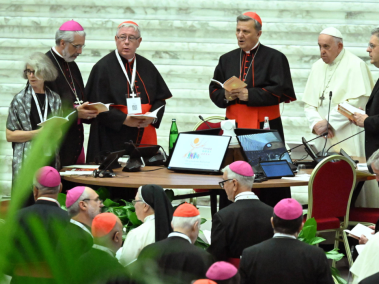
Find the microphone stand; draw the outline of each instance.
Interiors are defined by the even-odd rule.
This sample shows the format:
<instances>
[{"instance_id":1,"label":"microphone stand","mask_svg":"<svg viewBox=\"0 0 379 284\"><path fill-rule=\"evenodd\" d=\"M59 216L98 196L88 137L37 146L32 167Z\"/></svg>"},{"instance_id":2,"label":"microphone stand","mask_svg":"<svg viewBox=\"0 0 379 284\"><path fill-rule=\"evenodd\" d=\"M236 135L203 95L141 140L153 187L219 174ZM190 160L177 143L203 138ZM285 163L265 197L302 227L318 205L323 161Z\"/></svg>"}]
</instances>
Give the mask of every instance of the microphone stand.
<instances>
[{"instance_id":1,"label":"microphone stand","mask_svg":"<svg viewBox=\"0 0 379 284\"><path fill-rule=\"evenodd\" d=\"M208 121L205 121L203 117L200 115L198 116L200 120L201 120L207 125L209 129L213 129L212 128L207 122Z\"/></svg>"},{"instance_id":2,"label":"microphone stand","mask_svg":"<svg viewBox=\"0 0 379 284\"><path fill-rule=\"evenodd\" d=\"M337 145L342 142L347 140L348 139L349 139L365 131L366 130L363 130L359 132L340 141L339 142L334 144L327 149L326 153L328 153L329 150L336 145Z\"/></svg>"},{"instance_id":3,"label":"microphone stand","mask_svg":"<svg viewBox=\"0 0 379 284\"><path fill-rule=\"evenodd\" d=\"M330 109L331 105L332 91L330 91L329 96L329 103L328 112L327 127L327 132L328 134L329 128L329 123ZM328 137L328 135L327 135L325 141L323 149L321 153L322 153L322 156L326 156L325 155L324 151L327 143Z\"/></svg>"},{"instance_id":4,"label":"microphone stand","mask_svg":"<svg viewBox=\"0 0 379 284\"><path fill-rule=\"evenodd\" d=\"M299 147L304 146L303 144L299 144L299 145L292 148L284 152L280 155L279 160L280 160L285 153L289 153L293 150ZM328 134L328 132L326 132L312 139L307 141L307 142L311 142L312 141Z\"/></svg>"}]
</instances>

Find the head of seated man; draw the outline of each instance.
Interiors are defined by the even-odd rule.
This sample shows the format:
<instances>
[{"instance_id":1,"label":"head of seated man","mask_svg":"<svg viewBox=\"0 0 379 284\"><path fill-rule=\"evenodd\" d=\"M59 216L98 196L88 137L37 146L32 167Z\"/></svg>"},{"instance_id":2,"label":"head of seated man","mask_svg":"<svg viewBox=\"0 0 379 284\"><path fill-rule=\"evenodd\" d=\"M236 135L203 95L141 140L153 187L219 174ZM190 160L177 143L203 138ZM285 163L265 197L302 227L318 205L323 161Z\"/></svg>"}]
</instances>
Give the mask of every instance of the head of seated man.
<instances>
[{"instance_id":1,"label":"head of seated man","mask_svg":"<svg viewBox=\"0 0 379 284\"><path fill-rule=\"evenodd\" d=\"M99 199L99 195L90 187L79 186L73 188L67 192L66 203L67 210L70 217L75 220L88 226L91 227L93 220L97 215L101 213L102 207L104 207L102 200Z\"/></svg>"},{"instance_id":2,"label":"head of seated man","mask_svg":"<svg viewBox=\"0 0 379 284\"><path fill-rule=\"evenodd\" d=\"M94 219L91 227L94 238L94 243L101 246L109 249L115 253L122 245L122 233L123 227L122 223L118 217L112 213L102 213L96 216Z\"/></svg>"},{"instance_id":3,"label":"head of seated man","mask_svg":"<svg viewBox=\"0 0 379 284\"><path fill-rule=\"evenodd\" d=\"M371 155L367 162L368 167L371 168L372 173L376 174L376 179L379 183L379 149L378 149Z\"/></svg>"},{"instance_id":4,"label":"head of seated man","mask_svg":"<svg viewBox=\"0 0 379 284\"><path fill-rule=\"evenodd\" d=\"M59 194L62 190L62 185L60 176L56 169L49 166L45 166L38 171L35 178L33 185L33 194L35 201L40 198L51 198L57 200Z\"/></svg>"},{"instance_id":5,"label":"head of seated man","mask_svg":"<svg viewBox=\"0 0 379 284\"><path fill-rule=\"evenodd\" d=\"M241 161L237 161L227 166L222 170L223 174L223 180L220 185L225 191L229 200L234 202L236 196L243 192L251 192L253 185L255 176L253 171L251 167L247 162Z\"/></svg>"},{"instance_id":6,"label":"head of seated man","mask_svg":"<svg viewBox=\"0 0 379 284\"><path fill-rule=\"evenodd\" d=\"M174 232L178 232L187 235L191 241L193 245L194 244L198 236L200 228L201 220L200 213L198 209L194 206L188 203L184 203L177 208L174 213L171 224Z\"/></svg>"},{"instance_id":7,"label":"head of seated man","mask_svg":"<svg viewBox=\"0 0 379 284\"><path fill-rule=\"evenodd\" d=\"M297 237L303 227L303 217L302 206L296 200L291 198L281 200L274 208L273 216L271 219L271 223L275 233L294 236Z\"/></svg>"}]
</instances>

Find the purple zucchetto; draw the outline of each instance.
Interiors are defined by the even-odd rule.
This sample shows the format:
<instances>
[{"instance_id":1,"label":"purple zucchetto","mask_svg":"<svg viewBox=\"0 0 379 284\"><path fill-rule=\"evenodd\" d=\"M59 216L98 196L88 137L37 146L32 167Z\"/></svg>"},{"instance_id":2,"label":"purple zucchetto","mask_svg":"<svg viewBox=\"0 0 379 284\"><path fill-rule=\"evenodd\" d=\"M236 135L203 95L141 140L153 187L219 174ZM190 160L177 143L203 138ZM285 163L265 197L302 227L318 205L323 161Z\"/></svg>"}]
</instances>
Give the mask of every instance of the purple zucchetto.
<instances>
[{"instance_id":1,"label":"purple zucchetto","mask_svg":"<svg viewBox=\"0 0 379 284\"><path fill-rule=\"evenodd\" d=\"M212 266L210 266L206 274L206 278L213 280L225 280L229 279L233 277L237 274L238 271L236 267L230 263L223 261L217 261L219 262L215 262Z\"/></svg>"},{"instance_id":2,"label":"purple zucchetto","mask_svg":"<svg viewBox=\"0 0 379 284\"><path fill-rule=\"evenodd\" d=\"M37 182L43 186L48 187L56 187L60 185L61 181L60 175L58 171L54 168L49 166L45 166L37 171L36 176L36 178Z\"/></svg>"},{"instance_id":3,"label":"purple zucchetto","mask_svg":"<svg viewBox=\"0 0 379 284\"><path fill-rule=\"evenodd\" d=\"M294 220L298 218L303 215L303 209L300 203L294 199L290 198L286 198L288 199L283 199L277 203L277 204L274 208L274 214L278 217L285 220Z\"/></svg>"},{"instance_id":4,"label":"purple zucchetto","mask_svg":"<svg viewBox=\"0 0 379 284\"><path fill-rule=\"evenodd\" d=\"M68 208L72 206L79 198L83 193L85 189L85 187L83 186L79 186L72 188L73 189L67 191L66 200L66 207Z\"/></svg>"},{"instance_id":5,"label":"purple zucchetto","mask_svg":"<svg viewBox=\"0 0 379 284\"><path fill-rule=\"evenodd\" d=\"M63 23L59 29L61 31L84 31L84 28L77 22L73 20L69 21L68 21L64 23Z\"/></svg>"},{"instance_id":6,"label":"purple zucchetto","mask_svg":"<svg viewBox=\"0 0 379 284\"><path fill-rule=\"evenodd\" d=\"M254 172L250 164L244 161L235 161L229 165L229 169L233 171L235 173L244 176L248 177L252 177L254 176Z\"/></svg>"}]
</instances>

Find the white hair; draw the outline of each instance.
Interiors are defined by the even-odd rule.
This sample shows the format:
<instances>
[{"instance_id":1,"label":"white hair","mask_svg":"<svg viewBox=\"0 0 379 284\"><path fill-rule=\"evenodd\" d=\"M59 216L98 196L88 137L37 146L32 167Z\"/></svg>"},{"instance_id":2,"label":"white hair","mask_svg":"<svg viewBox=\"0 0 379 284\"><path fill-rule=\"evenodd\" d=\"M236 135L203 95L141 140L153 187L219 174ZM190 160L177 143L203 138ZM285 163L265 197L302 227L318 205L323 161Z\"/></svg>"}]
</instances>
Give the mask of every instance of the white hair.
<instances>
[{"instance_id":1,"label":"white hair","mask_svg":"<svg viewBox=\"0 0 379 284\"><path fill-rule=\"evenodd\" d=\"M246 22L249 21L253 21L255 25L255 28L257 32L261 31L262 27L262 25L256 20L248 16L242 14L237 17L237 24L240 21Z\"/></svg>"},{"instance_id":2,"label":"white hair","mask_svg":"<svg viewBox=\"0 0 379 284\"><path fill-rule=\"evenodd\" d=\"M240 175L232 171L229 166L229 165L222 169L223 174L225 171L227 174L228 179L235 179L243 186L250 188L254 187L253 186L255 175L251 177L245 176Z\"/></svg>"},{"instance_id":3,"label":"white hair","mask_svg":"<svg viewBox=\"0 0 379 284\"><path fill-rule=\"evenodd\" d=\"M141 37L141 30L139 26L129 23L124 23L122 24L118 27L116 32L116 36L118 36L118 33L121 28L126 27L130 27L134 28L135 31L138 31L139 37Z\"/></svg>"},{"instance_id":4,"label":"white hair","mask_svg":"<svg viewBox=\"0 0 379 284\"><path fill-rule=\"evenodd\" d=\"M42 185L36 180L34 180L34 185L38 190L39 191L43 194L55 194L59 192L60 188L60 183L58 186L54 187L47 187Z\"/></svg>"},{"instance_id":5,"label":"white hair","mask_svg":"<svg viewBox=\"0 0 379 284\"><path fill-rule=\"evenodd\" d=\"M79 203L85 199L88 199L90 197L88 191L85 189L81 195L71 206L67 208L68 214L71 217L73 217L79 214L80 210Z\"/></svg>"},{"instance_id":6,"label":"white hair","mask_svg":"<svg viewBox=\"0 0 379 284\"><path fill-rule=\"evenodd\" d=\"M339 43L343 44L343 39L341 38L332 36L337 46Z\"/></svg>"},{"instance_id":7,"label":"white hair","mask_svg":"<svg viewBox=\"0 0 379 284\"><path fill-rule=\"evenodd\" d=\"M368 166L369 165L373 164L376 169L379 169L379 149L375 151L370 157L367 162Z\"/></svg>"},{"instance_id":8,"label":"white hair","mask_svg":"<svg viewBox=\"0 0 379 284\"><path fill-rule=\"evenodd\" d=\"M24 61L25 69L27 65L28 65L34 69L35 73L34 73L37 78L46 81L53 81L57 78L58 74L58 72L56 68L50 59L44 54L40 52L36 52L24 58ZM23 72L23 77L24 79L28 79L27 75Z\"/></svg>"},{"instance_id":9,"label":"white hair","mask_svg":"<svg viewBox=\"0 0 379 284\"><path fill-rule=\"evenodd\" d=\"M371 32L371 35L376 35L379 39L379 27L374 28Z\"/></svg>"},{"instance_id":10,"label":"white hair","mask_svg":"<svg viewBox=\"0 0 379 284\"><path fill-rule=\"evenodd\" d=\"M193 217L175 217L175 215L172 219L172 226L175 231L176 228L180 228L187 229L192 228L197 221L198 223L198 227L200 227L201 219L200 215Z\"/></svg>"},{"instance_id":11,"label":"white hair","mask_svg":"<svg viewBox=\"0 0 379 284\"><path fill-rule=\"evenodd\" d=\"M70 43L74 42L74 38L75 34L77 34L85 37L86 35L85 31L63 31L59 30L56 32L55 39L56 45L58 46L60 45L60 41L63 40Z\"/></svg>"}]
</instances>

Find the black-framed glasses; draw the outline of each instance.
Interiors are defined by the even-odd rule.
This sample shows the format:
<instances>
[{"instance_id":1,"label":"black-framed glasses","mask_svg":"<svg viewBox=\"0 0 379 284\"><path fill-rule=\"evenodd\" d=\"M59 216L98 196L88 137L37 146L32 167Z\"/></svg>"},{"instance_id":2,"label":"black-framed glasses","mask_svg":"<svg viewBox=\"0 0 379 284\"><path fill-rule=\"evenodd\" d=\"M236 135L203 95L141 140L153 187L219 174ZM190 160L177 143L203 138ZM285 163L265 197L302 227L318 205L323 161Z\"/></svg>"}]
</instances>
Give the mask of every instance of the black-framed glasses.
<instances>
[{"instance_id":1,"label":"black-framed glasses","mask_svg":"<svg viewBox=\"0 0 379 284\"><path fill-rule=\"evenodd\" d=\"M74 48L78 50L85 47L85 45L78 45L80 44L76 45L74 44L70 42L70 43Z\"/></svg>"},{"instance_id":2,"label":"black-framed glasses","mask_svg":"<svg viewBox=\"0 0 379 284\"><path fill-rule=\"evenodd\" d=\"M36 71L35 70L25 69L24 72L25 75L31 75L32 73L34 76Z\"/></svg>"},{"instance_id":3,"label":"black-framed glasses","mask_svg":"<svg viewBox=\"0 0 379 284\"><path fill-rule=\"evenodd\" d=\"M121 35L123 36L117 36L118 39L122 41L126 41L128 38L129 42L133 42L137 41L140 37L131 36L127 36Z\"/></svg>"},{"instance_id":4,"label":"black-framed glasses","mask_svg":"<svg viewBox=\"0 0 379 284\"><path fill-rule=\"evenodd\" d=\"M98 197L99 198L93 199L88 198L81 200L83 201L90 200L94 200L92 201L103 203L103 200Z\"/></svg>"},{"instance_id":5,"label":"black-framed glasses","mask_svg":"<svg viewBox=\"0 0 379 284\"><path fill-rule=\"evenodd\" d=\"M220 182L219 181L219 186L224 189L224 186L225 182L232 180L234 179L226 179L228 180L224 180Z\"/></svg>"},{"instance_id":6,"label":"black-framed glasses","mask_svg":"<svg viewBox=\"0 0 379 284\"><path fill-rule=\"evenodd\" d=\"M134 207L135 205L135 204L139 202L144 202L141 200L132 200L132 203Z\"/></svg>"}]
</instances>

